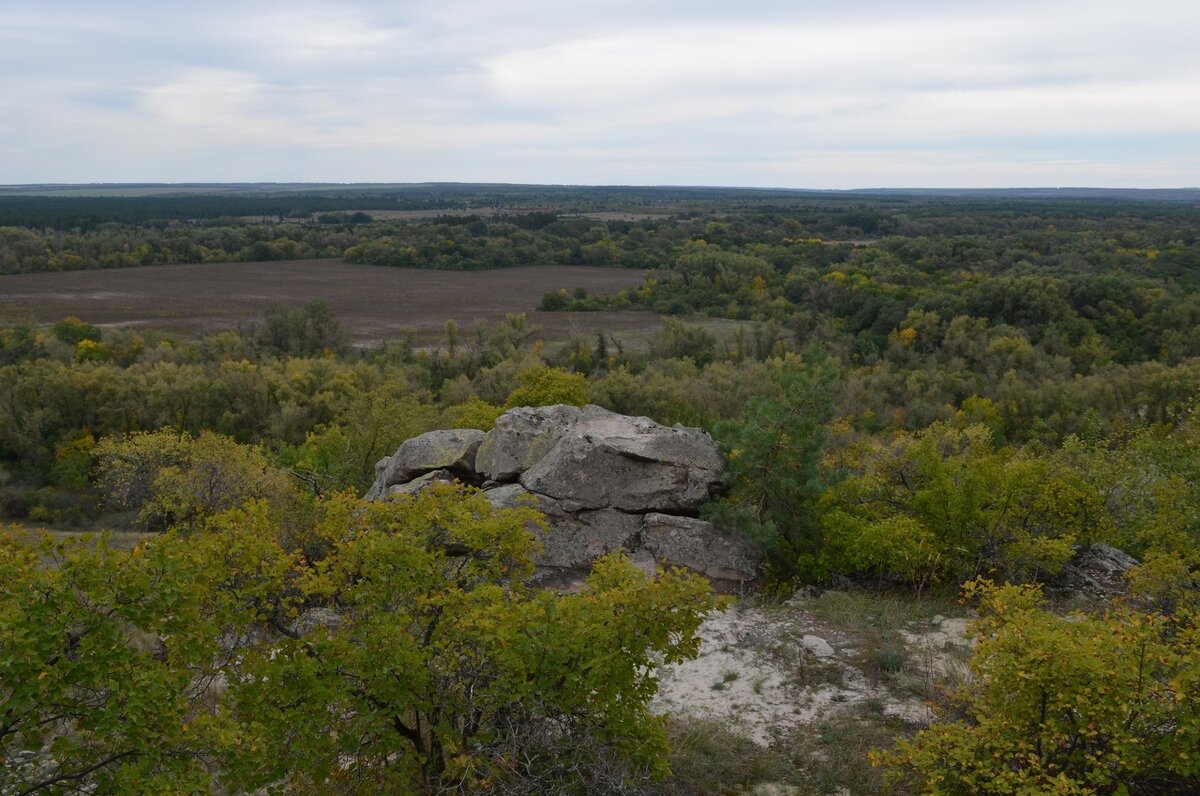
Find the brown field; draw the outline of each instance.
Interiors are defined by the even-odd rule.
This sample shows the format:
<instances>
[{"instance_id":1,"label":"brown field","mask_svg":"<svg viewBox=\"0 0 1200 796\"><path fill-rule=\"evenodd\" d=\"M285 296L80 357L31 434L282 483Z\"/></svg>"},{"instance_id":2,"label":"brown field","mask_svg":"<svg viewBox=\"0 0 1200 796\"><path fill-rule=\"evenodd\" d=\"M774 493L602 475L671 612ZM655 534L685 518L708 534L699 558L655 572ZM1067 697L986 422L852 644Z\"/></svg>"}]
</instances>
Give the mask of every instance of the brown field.
<instances>
[{"instance_id":1,"label":"brown field","mask_svg":"<svg viewBox=\"0 0 1200 796\"><path fill-rule=\"evenodd\" d=\"M50 324L70 314L96 325L151 328L197 335L247 326L260 318L269 304L296 306L315 300L323 300L342 321L354 343L367 344L391 338L400 328L416 329L420 343L442 340L445 321L453 318L464 332L478 319L498 320L508 313L525 312L529 321L540 326L547 342L566 339L573 334L591 335L599 327L613 334L642 338L659 323L656 315L642 312L546 313L535 309L545 291L582 287L590 293L606 293L641 285L644 273L640 270L570 266L533 266L487 271L444 271L352 265L336 260L309 260L288 262L155 266L130 269L8 275L0 277L0 324Z\"/></svg>"},{"instance_id":2,"label":"brown field","mask_svg":"<svg viewBox=\"0 0 1200 796\"><path fill-rule=\"evenodd\" d=\"M415 210L373 209L362 211L369 215L376 221L427 221L445 218L463 218L475 216L486 218L496 215L516 215L538 211L555 211L554 207L478 207L462 209L437 209ZM577 213L561 213L560 218L583 218L600 221L633 221L666 219L671 217L671 212L666 209L654 213L640 212L604 211ZM279 217L274 215L239 216L242 221L250 223L278 222ZM310 214L309 219L314 219L323 213L318 211ZM303 223L305 220L289 219L287 223ZM351 213L355 211L331 211Z\"/></svg>"}]
</instances>

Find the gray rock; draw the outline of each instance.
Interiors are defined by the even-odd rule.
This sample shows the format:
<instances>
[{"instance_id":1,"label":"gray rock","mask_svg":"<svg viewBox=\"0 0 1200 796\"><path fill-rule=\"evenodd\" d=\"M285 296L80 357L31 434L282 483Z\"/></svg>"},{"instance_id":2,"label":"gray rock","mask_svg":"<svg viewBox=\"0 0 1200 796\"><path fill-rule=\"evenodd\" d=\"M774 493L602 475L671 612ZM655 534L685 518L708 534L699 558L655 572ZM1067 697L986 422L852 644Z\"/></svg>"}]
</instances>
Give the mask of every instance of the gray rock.
<instances>
[{"instance_id":1,"label":"gray rock","mask_svg":"<svg viewBox=\"0 0 1200 796\"><path fill-rule=\"evenodd\" d=\"M494 428L488 432L478 450L475 462L476 472L488 479L496 481L512 481L555 446L563 434L575 424L583 413L578 407L564 405L545 407L522 407L509 410L497 418Z\"/></svg>"},{"instance_id":2,"label":"gray rock","mask_svg":"<svg viewBox=\"0 0 1200 796\"><path fill-rule=\"evenodd\" d=\"M580 408L563 406L520 408L502 414L489 434L467 430L432 432L405 442L395 455L377 464L377 478L367 498L417 494L435 482L457 479L484 484L484 494L493 505L502 508L531 504L545 514L546 528L530 526L544 548L535 558L537 584L569 588L583 581L597 558L623 548L637 566L650 573L660 564L686 567L711 579L720 588L759 580L762 568L762 552L741 537L723 534L709 523L680 514L693 514L706 502L723 475L723 461L715 442L701 429L663 426L645 417L626 417L595 406Z\"/></svg>"},{"instance_id":3,"label":"gray rock","mask_svg":"<svg viewBox=\"0 0 1200 796\"><path fill-rule=\"evenodd\" d=\"M610 507L629 512L666 511L693 512L706 502L720 481L723 467L720 453L712 439L700 429L664 427L646 418L634 418L616 414L598 407L588 406L574 426L561 433L558 443L521 475L519 482L529 490L563 500L572 500L587 508Z\"/></svg>"},{"instance_id":4,"label":"gray rock","mask_svg":"<svg viewBox=\"0 0 1200 796\"><path fill-rule=\"evenodd\" d=\"M1049 590L1067 595L1092 599L1105 600L1123 594L1127 588L1126 573L1139 563L1133 558L1119 549L1106 544L1096 544L1078 550L1073 558L1067 563L1049 586Z\"/></svg>"},{"instance_id":5,"label":"gray rock","mask_svg":"<svg viewBox=\"0 0 1200 796\"><path fill-rule=\"evenodd\" d=\"M522 505L532 505L536 507L540 504L534 495L519 484L506 484L484 490L484 495L494 508L510 508Z\"/></svg>"},{"instance_id":6,"label":"gray rock","mask_svg":"<svg viewBox=\"0 0 1200 796\"><path fill-rule=\"evenodd\" d=\"M289 626L289 631L299 636L304 636L321 629L336 629L342 621L340 615L328 608L317 607L309 609L301 613Z\"/></svg>"},{"instance_id":7,"label":"gray rock","mask_svg":"<svg viewBox=\"0 0 1200 796\"><path fill-rule=\"evenodd\" d=\"M567 510L562 502L546 496L529 492L516 483L486 491L485 495L494 506L507 508L518 505L528 505L527 501L534 500L538 509L546 516L546 530L537 529L535 533L543 549L534 557L535 564L540 568L575 571L581 578L588 573L595 559L619 549L634 550L637 546L637 536L642 524L642 517L607 508L597 509Z\"/></svg>"},{"instance_id":8,"label":"gray rock","mask_svg":"<svg viewBox=\"0 0 1200 796\"><path fill-rule=\"evenodd\" d=\"M801 637L801 645L805 651L819 659L832 658L835 654L833 647L824 639L814 635L806 634Z\"/></svg>"},{"instance_id":9,"label":"gray rock","mask_svg":"<svg viewBox=\"0 0 1200 796\"><path fill-rule=\"evenodd\" d=\"M457 480L449 470L442 469L427 473L406 483L392 485L387 488L387 496L394 497L415 496L437 483L451 483Z\"/></svg>"},{"instance_id":10,"label":"gray rock","mask_svg":"<svg viewBox=\"0 0 1200 796\"><path fill-rule=\"evenodd\" d=\"M641 546L661 564L686 567L716 581L735 583L757 581L762 575L762 552L745 538L723 533L710 523L698 519L651 512L645 516L640 535Z\"/></svg>"},{"instance_id":11,"label":"gray rock","mask_svg":"<svg viewBox=\"0 0 1200 796\"><path fill-rule=\"evenodd\" d=\"M377 477L368 498L378 497L390 486L407 482L416 477L435 470L446 469L458 472L470 478L474 475L474 464L477 451L484 438L484 432L474 429L433 430L402 443L394 455L376 465Z\"/></svg>"}]
</instances>

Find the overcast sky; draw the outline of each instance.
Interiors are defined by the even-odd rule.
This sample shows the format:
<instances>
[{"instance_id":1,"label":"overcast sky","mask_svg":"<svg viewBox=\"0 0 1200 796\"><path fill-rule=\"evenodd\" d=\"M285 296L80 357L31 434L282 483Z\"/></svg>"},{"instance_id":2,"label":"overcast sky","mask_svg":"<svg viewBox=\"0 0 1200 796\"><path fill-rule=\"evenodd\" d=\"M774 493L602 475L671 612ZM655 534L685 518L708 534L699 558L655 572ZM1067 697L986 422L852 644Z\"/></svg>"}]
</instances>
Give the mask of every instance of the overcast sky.
<instances>
[{"instance_id":1,"label":"overcast sky","mask_svg":"<svg viewBox=\"0 0 1200 796\"><path fill-rule=\"evenodd\" d=\"M1063 186L1200 187L1200 4L1197 0L1087 1L797 0L425 0L306 2L0 0L0 183L179 181L484 182L778 186L802 188Z\"/></svg>"}]
</instances>

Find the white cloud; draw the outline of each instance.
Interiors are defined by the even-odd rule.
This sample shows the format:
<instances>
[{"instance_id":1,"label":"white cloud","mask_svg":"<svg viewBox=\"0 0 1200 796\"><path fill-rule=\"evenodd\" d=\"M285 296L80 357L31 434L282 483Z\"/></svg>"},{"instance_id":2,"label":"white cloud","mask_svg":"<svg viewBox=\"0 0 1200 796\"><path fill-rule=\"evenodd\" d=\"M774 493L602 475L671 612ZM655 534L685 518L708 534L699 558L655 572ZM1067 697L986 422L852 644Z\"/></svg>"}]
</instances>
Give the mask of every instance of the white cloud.
<instances>
[{"instance_id":1,"label":"white cloud","mask_svg":"<svg viewBox=\"0 0 1200 796\"><path fill-rule=\"evenodd\" d=\"M127 2L46 9L30 0L0 0L0 69L23 76L0 91L0 181L162 179L386 180L401 179L758 184L828 187L893 184L1062 184L1200 184L1193 142L1200 131L1200 57L1191 40L1200 25L1200 5L1172 0L1148 0L1136 5L1108 0L1012 0L1002 6L934 0L844 0L840 5L791 0L668 0L651 4L633 0L525 0L504 4L480 0L239 3L217 0L202 7Z\"/></svg>"}]
</instances>

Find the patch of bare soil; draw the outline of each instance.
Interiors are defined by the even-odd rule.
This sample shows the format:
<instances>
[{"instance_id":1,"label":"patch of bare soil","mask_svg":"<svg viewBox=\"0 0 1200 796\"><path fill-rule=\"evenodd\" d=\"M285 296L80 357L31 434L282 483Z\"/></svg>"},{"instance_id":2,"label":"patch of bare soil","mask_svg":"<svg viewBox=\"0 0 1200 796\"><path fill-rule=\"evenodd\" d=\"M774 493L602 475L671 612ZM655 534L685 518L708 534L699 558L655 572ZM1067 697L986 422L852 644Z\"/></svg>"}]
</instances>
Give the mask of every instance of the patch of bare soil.
<instances>
[{"instance_id":1,"label":"patch of bare soil","mask_svg":"<svg viewBox=\"0 0 1200 796\"><path fill-rule=\"evenodd\" d=\"M715 613L701 626L702 647L698 659L662 668L655 708L679 718L695 717L718 720L728 728L764 746L791 736L798 728L864 708L914 724L926 724L932 717L928 703L941 683L961 681L966 675L965 660L970 648L964 619L937 617L927 622L913 623L900 633L906 645L903 670L883 677L869 665L872 651L862 649L862 638L851 628L840 628L814 618L799 598L777 607L734 607L722 613Z\"/></svg>"}]
</instances>

